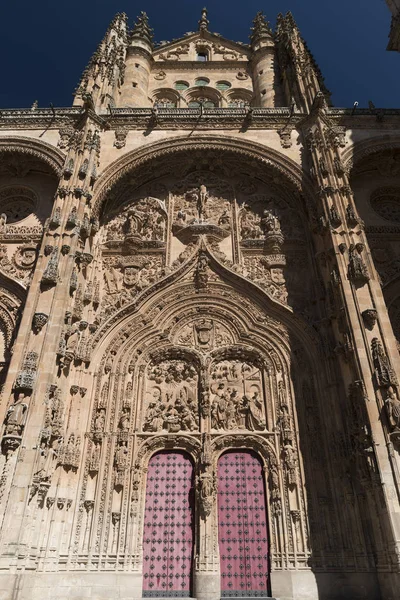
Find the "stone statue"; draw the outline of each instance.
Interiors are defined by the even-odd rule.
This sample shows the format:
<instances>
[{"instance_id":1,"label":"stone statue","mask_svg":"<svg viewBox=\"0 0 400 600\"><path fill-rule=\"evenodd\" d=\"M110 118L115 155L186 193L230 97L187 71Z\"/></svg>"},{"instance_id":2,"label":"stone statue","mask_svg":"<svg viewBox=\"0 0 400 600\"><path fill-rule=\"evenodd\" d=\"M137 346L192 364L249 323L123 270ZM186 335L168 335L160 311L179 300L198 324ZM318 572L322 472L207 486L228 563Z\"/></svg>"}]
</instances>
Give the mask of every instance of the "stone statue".
<instances>
[{"instance_id":1,"label":"stone statue","mask_svg":"<svg viewBox=\"0 0 400 600\"><path fill-rule=\"evenodd\" d=\"M127 444L128 443L124 442L117 446L117 448L115 454L115 465L120 468L126 466L128 453Z\"/></svg>"},{"instance_id":2,"label":"stone statue","mask_svg":"<svg viewBox=\"0 0 400 600\"><path fill-rule=\"evenodd\" d=\"M245 427L250 431L262 430L265 429L265 423L262 412L262 403L259 392L255 391L252 397L248 396L243 397L241 402L241 406L240 410L245 413Z\"/></svg>"},{"instance_id":3,"label":"stone statue","mask_svg":"<svg viewBox=\"0 0 400 600\"><path fill-rule=\"evenodd\" d=\"M105 410L101 409L97 415L95 419L95 431L104 431L105 423Z\"/></svg>"},{"instance_id":4,"label":"stone statue","mask_svg":"<svg viewBox=\"0 0 400 600\"><path fill-rule=\"evenodd\" d=\"M206 470L205 472L200 475L198 481L200 502L201 508L204 515L208 516L211 512L214 501L216 490L215 478L210 470Z\"/></svg>"},{"instance_id":5,"label":"stone statue","mask_svg":"<svg viewBox=\"0 0 400 600\"><path fill-rule=\"evenodd\" d=\"M58 440L55 440L50 448L46 446L46 442L42 442L40 450L39 462L38 466L38 470L35 475L42 481L50 481L51 478L56 468L57 464L56 460L58 456L58 453L54 447L54 446L58 445Z\"/></svg>"},{"instance_id":6,"label":"stone statue","mask_svg":"<svg viewBox=\"0 0 400 600\"><path fill-rule=\"evenodd\" d=\"M24 393L20 393L17 398L15 402L9 408L7 412L5 421L6 427L5 433L9 435L11 434L21 435L26 421L26 414L28 407L27 400Z\"/></svg>"},{"instance_id":7,"label":"stone statue","mask_svg":"<svg viewBox=\"0 0 400 600\"><path fill-rule=\"evenodd\" d=\"M133 209L128 212L126 219L125 226L125 231L127 236L135 236L139 235L140 221L138 212L134 209Z\"/></svg>"},{"instance_id":8,"label":"stone statue","mask_svg":"<svg viewBox=\"0 0 400 600\"><path fill-rule=\"evenodd\" d=\"M129 408L124 408L120 417L118 426L120 430L124 431L128 431L129 430L130 422L130 412Z\"/></svg>"},{"instance_id":9,"label":"stone statue","mask_svg":"<svg viewBox=\"0 0 400 600\"><path fill-rule=\"evenodd\" d=\"M386 409L388 414L389 421L391 425L394 430L400 430L400 402L392 386L387 389L387 396L385 402Z\"/></svg>"},{"instance_id":10,"label":"stone statue","mask_svg":"<svg viewBox=\"0 0 400 600\"><path fill-rule=\"evenodd\" d=\"M206 202L208 198L208 194L207 189L205 185L200 185L197 201L197 205L199 220L203 220L205 217L205 210Z\"/></svg>"},{"instance_id":11,"label":"stone statue","mask_svg":"<svg viewBox=\"0 0 400 600\"><path fill-rule=\"evenodd\" d=\"M289 443L284 446L283 452L284 458L288 473L289 484L296 484L296 472L297 462L295 449Z\"/></svg>"},{"instance_id":12,"label":"stone statue","mask_svg":"<svg viewBox=\"0 0 400 600\"><path fill-rule=\"evenodd\" d=\"M160 402L150 402L147 411L143 427L143 431L157 432L163 429L165 405Z\"/></svg>"},{"instance_id":13,"label":"stone statue","mask_svg":"<svg viewBox=\"0 0 400 600\"><path fill-rule=\"evenodd\" d=\"M218 389L213 399L211 407L211 420L212 428L217 429L224 428L226 419L226 402L224 394L224 389L225 387L223 383L218 384Z\"/></svg>"}]
</instances>

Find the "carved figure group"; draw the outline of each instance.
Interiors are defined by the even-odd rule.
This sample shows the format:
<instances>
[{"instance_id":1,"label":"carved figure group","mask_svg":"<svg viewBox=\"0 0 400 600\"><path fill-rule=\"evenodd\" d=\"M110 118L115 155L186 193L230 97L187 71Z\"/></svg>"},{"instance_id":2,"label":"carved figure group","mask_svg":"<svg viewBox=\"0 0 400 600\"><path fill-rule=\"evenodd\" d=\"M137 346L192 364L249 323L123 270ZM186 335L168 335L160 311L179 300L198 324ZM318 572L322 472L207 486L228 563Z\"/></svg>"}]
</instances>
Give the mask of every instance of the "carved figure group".
<instances>
[{"instance_id":1,"label":"carved figure group","mask_svg":"<svg viewBox=\"0 0 400 600\"><path fill-rule=\"evenodd\" d=\"M157 432L165 430L171 433L182 431L193 431L198 429L197 407L194 398L190 397L185 388L182 388L173 402L171 393L166 392L164 401L162 398L160 390L155 389L153 393L154 400L149 403L143 426L143 431L153 432Z\"/></svg>"},{"instance_id":2,"label":"carved figure group","mask_svg":"<svg viewBox=\"0 0 400 600\"><path fill-rule=\"evenodd\" d=\"M164 241L166 229L166 217L165 208L162 202L154 198L145 198L132 205L119 216L109 223L107 227L107 241L121 241L128 239L136 238L142 241Z\"/></svg>"},{"instance_id":3,"label":"carved figure group","mask_svg":"<svg viewBox=\"0 0 400 600\"><path fill-rule=\"evenodd\" d=\"M259 392L255 391L252 395L243 395L241 398L237 389L228 387L226 389L224 383L220 383L211 404L211 425L213 429L223 429L227 430L240 429L244 428L253 431L261 430L265 429L265 420L263 416L263 410L262 401Z\"/></svg>"}]
</instances>

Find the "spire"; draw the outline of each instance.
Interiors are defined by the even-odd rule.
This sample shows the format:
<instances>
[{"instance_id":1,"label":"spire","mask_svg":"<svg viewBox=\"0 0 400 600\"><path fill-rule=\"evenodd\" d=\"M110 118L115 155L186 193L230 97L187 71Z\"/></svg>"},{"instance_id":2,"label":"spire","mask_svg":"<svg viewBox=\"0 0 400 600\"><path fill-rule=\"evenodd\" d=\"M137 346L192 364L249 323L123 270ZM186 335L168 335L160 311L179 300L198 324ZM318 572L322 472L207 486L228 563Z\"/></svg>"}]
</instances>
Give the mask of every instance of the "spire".
<instances>
[{"instance_id":1,"label":"spire","mask_svg":"<svg viewBox=\"0 0 400 600\"><path fill-rule=\"evenodd\" d=\"M152 48L153 44L153 29L150 28L147 14L142 11L138 17L136 22L131 33L131 41L135 40L141 40L147 42Z\"/></svg>"},{"instance_id":2,"label":"spire","mask_svg":"<svg viewBox=\"0 0 400 600\"><path fill-rule=\"evenodd\" d=\"M75 93L76 100L80 105L82 93L88 92L92 92L94 83L95 83L101 88L104 83L112 85L115 80L115 68L118 68L121 78L123 73L122 57L127 41L127 15L124 13L117 13L111 22L103 38L90 60L82 75L79 85Z\"/></svg>"},{"instance_id":3,"label":"spire","mask_svg":"<svg viewBox=\"0 0 400 600\"><path fill-rule=\"evenodd\" d=\"M270 27L269 23L266 19L265 15L261 11L256 14L256 16L253 21L253 26L251 29L252 32L250 37L252 45L256 44L261 40L267 38L272 39L272 31Z\"/></svg>"},{"instance_id":4,"label":"spire","mask_svg":"<svg viewBox=\"0 0 400 600\"><path fill-rule=\"evenodd\" d=\"M302 37L298 27L290 10L286 15L279 14L277 18L277 23L275 36L275 40L278 50L279 59L281 64L292 64L292 69L296 74L294 80L302 73L312 74L315 79L315 86L313 89L308 82L307 87L308 91L304 100L305 104L301 109L310 110L317 92L322 91L328 101L330 94L324 83L324 79L318 66L304 39ZM301 103L300 98L295 95L304 93L293 90L292 94L297 102Z\"/></svg>"},{"instance_id":5,"label":"spire","mask_svg":"<svg viewBox=\"0 0 400 600\"><path fill-rule=\"evenodd\" d=\"M207 10L208 9L204 8L202 10L201 18L198 22L199 27L199 31L208 31L209 20L207 18Z\"/></svg>"}]
</instances>

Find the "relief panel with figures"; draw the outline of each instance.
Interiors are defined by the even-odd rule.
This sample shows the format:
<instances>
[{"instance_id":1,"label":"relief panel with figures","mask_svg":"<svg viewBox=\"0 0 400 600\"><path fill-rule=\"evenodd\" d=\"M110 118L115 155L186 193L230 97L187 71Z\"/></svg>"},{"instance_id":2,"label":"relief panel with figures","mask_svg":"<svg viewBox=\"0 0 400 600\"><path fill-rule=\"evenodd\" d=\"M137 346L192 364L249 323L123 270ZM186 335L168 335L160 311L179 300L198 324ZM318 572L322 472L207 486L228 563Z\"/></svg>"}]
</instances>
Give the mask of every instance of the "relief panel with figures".
<instances>
[{"instance_id":1,"label":"relief panel with figures","mask_svg":"<svg viewBox=\"0 0 400 600\"><path fill-rule=\"evenodd\" d=\"M167 214L167 208L164 202L155 198L145 198L132 202L124 209L122 213L113 219L107 226L107 242L121 242L136 241L146 244L146 242L164 242L166 234Z\"/></svg>"},{"instance_id":2,"label":"relief panel with figures","mask_svg":"<svg viewBox=\"0 0 400 600\"><path fill-rule=\"evenodd\" d=\"M172 360L150 365L147 370L145 404L145 410L142 428L144 432L154 433L164 431L171 433L182 431L197 431L199 427L198 405L197 401L198 385L198 376L195 368L187 362L176 360Z\"/></svg>"},{"instance_id":3,"label":"relief panel with figures","mask_svg":"<svg viewBox=\"0 0 400 600\"><path fill-rule=\"evenodd\" d=\"M223 361L214 365L211 374L211 427L215 430L237 430L262 431L266 428L265 405L263 397L263 386L261 370L257 366L237 361Z\"/></svg>"}]
</instances>

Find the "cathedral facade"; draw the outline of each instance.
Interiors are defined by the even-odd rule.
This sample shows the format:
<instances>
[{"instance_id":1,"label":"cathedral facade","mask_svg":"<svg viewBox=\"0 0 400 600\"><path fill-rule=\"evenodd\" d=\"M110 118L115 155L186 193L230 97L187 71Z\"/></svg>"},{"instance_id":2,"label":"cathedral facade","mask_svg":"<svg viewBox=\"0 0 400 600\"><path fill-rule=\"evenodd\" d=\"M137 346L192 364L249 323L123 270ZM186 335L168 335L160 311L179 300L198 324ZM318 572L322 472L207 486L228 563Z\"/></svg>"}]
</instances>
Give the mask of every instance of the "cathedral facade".
<instances>
[{"instance_id":1,"label":"cathedral facade","mask_svg":"<svg viewBox=\"0 0 400 600\"><path fill-rule=\"evenodd\" d=\"M82 77L71 108L0 110L0 359L1 374L0 535L0 596L2 600L186 598L278 598L282 600L397 600L400 587L400 111L333 107L321 73L291 14L279 15L275 32L260 12L254 20L249 44L234 42L212 32L204 9L196 31L157 46L144 12L130 29L125 14L116 15Z\"/></svg>"}]
</instances>

